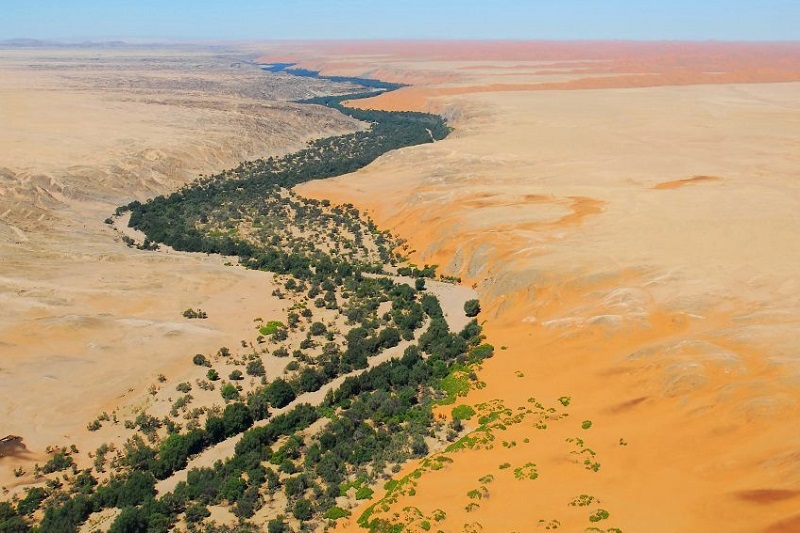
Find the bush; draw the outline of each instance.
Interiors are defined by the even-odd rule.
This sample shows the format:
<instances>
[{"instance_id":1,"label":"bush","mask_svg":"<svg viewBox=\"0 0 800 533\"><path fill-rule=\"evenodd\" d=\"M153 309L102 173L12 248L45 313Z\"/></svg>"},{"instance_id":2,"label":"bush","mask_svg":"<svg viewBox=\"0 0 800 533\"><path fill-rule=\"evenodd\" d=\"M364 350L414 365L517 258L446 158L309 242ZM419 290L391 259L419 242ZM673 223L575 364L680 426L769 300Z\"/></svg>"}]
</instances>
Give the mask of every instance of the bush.
<instances>
[{"instance_id":1,"label":"bush","mask_svg":"<svg viewBox=\"0 0 800 533\"><path fill-rule=\"evenodd\" d=\"M284 407L293 401L296 397L293 389L285 380L278 378L265 388L265 395L270 404L271 405L276 408L280 408Z\"/></svg>"},{"instance_id":2,"label":"bush","mask_svg":"<svg viewBox=\"0 0 800 533\"><path fill-rule=\"evenodd\" d=\"M279 329L284 327L283 323L279 321L270 321L265 325L258 329L260 333L265 336L272 335Z\"/></svg>"},{"instance_id":3,"label":"bush","mask_svg":"<svg viewBox=\"0 0 800 533\"><path fill-rule=\"evenodd\" d=\"M273 355L280 358L289 356L289 352L287 348L283 347L281 347L273 351Z\"/></svg>"},{"instance_id":4,"label":"bush","mask_svg":"<svg viewBox=\"0 0 800 533\"><path fill-rule=\"evenodd\" d=\"M224 400L229 401L239 398L239 393L236 387L230 383L224 385L221 390L221 395Z\"/></svg>"},{"instance_id":5,"label":"bush","mask_svg":"<svg viewBox=\"0 0 800 533\"><path fill-rule=\"evenodd\" d=\"M183 393L187 393L191 391L192 387L190 383L188 382L182 382L176 386L176 390Z\"/></svg>"},{"instance_id":6,"label":"bush","mask_svg":"<svg viewBox=\"0 0 800 533\"><path fill-rule=\"evenodd\" d=\"M17 506L17 512L21 515L29 515L36 511L47 496L47 494L45 490L39 487L29 489L24 499L20 500Z\"/></svg>"},{"instance_id":7,"label":"bush","mask_svg":"<svg viewBox=\"0 0 800 533\"><path fill-rule=\"evenodd\" d=\"M311 502L304 498L300 498L295 504L293 508L293 516L297 519L302 521L309 520L313 515L313 507Z\"/></svg>"},{"instance_id":8,"label":"bush","mask_svg":"<svg viewBox=\"0 0 800 533\"><path fill-rule=\"evenodd\" d=\"M475 317L480 313L481 309L480 304L478 299L472 299L465 302L464 306L464 310L467 317Z\"/></svg>"},{"instance_id":9,"label":"bush","mask_svg":"<svg viewBox=\"0 0 800 533\"><path fill-rule=\"evenodd\" d=\"M357 500L361 500L370 499L374 492L371 488L367 487L361 487L356 491L355 497Z\"/></svg>"},{"instance_id":10,"label":"bush","mask_svg":"<svg viewBox=\"0 0 800 533\"><path fill-rule=\"evenodd\" d=\"M474 347L469 353L469 357L471 361L475 362L479 362L485 359L491 358L493 355L494 349L493 345L487 343L483 343L478 346Z\"/></svg>"},{"instance_id":11,"label":"bush","mask_svg":"<svg viewBox=\"0 0 800 533\"><path fill-rule=\"evenodd\" d=\"M112 524L109 530L110 533L129 533L149 530L149 518L144 510L136 507L125 507Z\"/></svg>"},{"instance_id":12,"label":"bush","mask_svg":"<svg viewBox=\"0 0 800 533\"><path fill-rule=\"evenodd\" d=\"M457 407L453 408L452 413L452 417L455 419L468 420L475 415L475 410L470 406L461 404Z\"/></svg>"},{"instance_id":13,"label":"bush","mask_svg":"<svg viewBox=\"0 0 800 533\"><path fill-rule=\"evenodd\" d=\"M288 533L291 531L288 524L287 524L282 517L280 517L269 521L267 528L267 533Z\"/></svg>"},{"instance_id":14,"label":"bush","mask_svg":"<svg viewBox=\"0 0 800 533\"><path fill-rule=\"evenodd\" d=\"M216 381L219 379L219 375L217 371L213 369L210 369L207 373L207 378L211 381Z\"/></svg>"},{"instance_id":15,"label":"bush","mask_svg":"<svg viewBox=\"0 0 800 533\"><path fill-rule=\"evenodd\" d=\"M210 366L210 364L206 357L202 354L199 354L199 353L194 356L192 360L195 365L200 366Z\"/></svg>"},{"instance_id":16,"label":"bush","mask_svg":"<svg viewBox=\"0 0 800 533\"><path fill-rule=\"evenodd\" d=\"M63 453L57 453L46 463L42 469L42 471L46 474L52 473L58 471L62 471L70 467L75 463L72 457Z\"/></svg>"},{"instance_id":17,"label":"bush","mask_svg":"<svg viewBox=\"0 0 800 533\"><path fill-rule=\"evenodd\" d=\"M261 359L256 359L247 363L246 371L248 375L255 376L265 376L266 372L265 368Z\"/></svg>"},{"instance_id":18,"label":"bush","mask_svg":"<svg viewBox=\"0 0 800 533\"><path fill-rule=\"evenodd\" d=\"M315 370L311 368L304 368L301 372L297 379L296 385L300 392L312 392L318 390L324 384L324 378Z\"/></svg>"},{"instance_id":19,"label":"bush","mask_svg":"<svg viewBox=\"0 0 800 533\"><path fill-rule=\"evenodd\" d=\"M240 370L236 369L238 370L233 370L229 375L229 379L236 381L244 379L243 378L243 374Z\"/></svg>"},{"instance_id":20,"label":"bush","mask_svg":"<svg viewBox=\"0 0 800 533\"><path fill-rule=\"evenodd\" d=\"M336 520L350 516L351 512L336 506L334 506L325 513L324 518L330 520Z\"/></svg>"},{"instance_id":21,"label":"bush","mask_svg":"<svg viewBox=\"0 0 800 533\"><path fill-rule=\"evenodd\" d=\"M253 418L248 408L243 403L233 403L225 408L222 419L224 426L225 436L229 437L243 432L253 425Z\"/></svg>"},{"instance_id":22,"label":"bush","mask_svg":"<svg viewBox=\"0 0 800 533\"><path fill-rule=\"evenodd\" d=\"M425 290L426 286L426 282L425 279L420 277L415 280L415 288L417 291L421 291Z\"/></svg>"},{"instance_id":23,"label":"bush","mask_svg":"<svg viewBox=\"0 0 800 533\"><path fill-rule=\"evenodd\" d=\"M309 330L312 336L318 336L324 334L327 330L326 326L320 322L315 322L311 324L311 325Z\"/></svg>"},{"instance_id":24,"label":"bush","mask_svg":"<svg viewBox=\"0 0 800 533\"><path fill-rule=\"evenodd\" d=\"M211 513L205 505L199 503L195 503L186 507L185 516L186 522L191 524L195 524L201 522L205 518L209 517Z\"/></svg>"}]
</instances>

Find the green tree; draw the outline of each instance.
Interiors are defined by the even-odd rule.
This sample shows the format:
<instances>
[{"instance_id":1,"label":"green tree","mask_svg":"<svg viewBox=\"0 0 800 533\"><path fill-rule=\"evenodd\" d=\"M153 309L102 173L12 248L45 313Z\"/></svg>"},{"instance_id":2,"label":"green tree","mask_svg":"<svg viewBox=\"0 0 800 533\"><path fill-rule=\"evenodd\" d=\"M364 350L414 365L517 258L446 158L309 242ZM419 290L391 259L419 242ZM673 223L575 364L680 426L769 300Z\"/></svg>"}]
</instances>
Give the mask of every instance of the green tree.
<instances>
[{"instance_id":1,"label":"green tree","mask_svg":"<svg viewBox=\"0 0 800 533\"><path fill-rule=\"evenodd\" d=\"M266 372L264 365L261 359L260 358L253 360L248 363L246 369L247 374L253 376L265 376Z\"/></svg>"},{"instance_id":2,"label":"green tree","mask_svg":"<svg viewBox=\"0 0 800 533\"><path fill-rule=\"evenodd\" d=\"M293 389L285 380L278 378L265 388L265 393L266 397L272 407L279 408L284 407L293 401L296 397Z\"/></svg>"},{"instance_id":3,"label":"green tree","mask_svg":"<svg viewBox=\"0 0 800 533\"><path fill-rule=\"evenodd\" d=\"M299 520L303 521L308 520L313 516L313 506L311 502L304 498L300 498L295 504L293 508L293 516Z\"/></svg>"},{"instance_id":4,"label":"green tree","mask_svg":"<svg viewBox=\"0 0 800 533\"><path fill-rule=\"evenodd\" d=\"M223 386L221 390L221 397L227 401L231 401L239 397L239 393L237 388L231 383L228 383Z\"/></svg>"},{"instance_id":5,"label":"green tree","mask_svg":"<svg viewBox=\"0 0 800 533\"><path fill-rule=\"evenodd\" d=\"M277 518L269 521L267 528L267 533L289 533L290 531L289 526L281 516Z\"/></svg>"},{"instance_id":6,"label":"green tree","mask_svg":"<svg viewBox=\"0 0 800 533\"><path fill-rule=\"evenodd\" d=\"M248 429L253 423L253 418L249 410L244 404L238 402L228 405L224 410L222 418L225 430L226 437L236 435Z\"/></svg>"},{"instance_id":7,"label":"green tree","mask_svg":"<svg viewBox=\"0 0 800 533\"><path fill-rule=\"evenodd\" d=\"M19 502L17 506L17 512L21 515L29 515L38 509L42 502L47 496L47 492L42 488L38 487L34 487L29 489L25 497L21 500Z\"/></svg>"},{"instance_id":8,"label":"green tree","mask_svg":"<svg viewBox=\"0 0 800 533\"><path fill-rule=\"evenodd\" d=\"M318 336L324 334L327 330L326 325L321 322L315 322L311 324L309 330L312 336Z\"/></svg>"},{"instance_id":9,"label":"green tree","mask_svg":"<svg viewBox=\"0 0 800 533\"><path fill-rule=\"evenodd\" d=\"M125 507L110 527L109 533L143 533L148 531L149 522L147 514L143 509L136 507Z\"/></svg>"},{"instance_id":10,"label":"green tree","mask_svg":"<svg viewBox=\"0 0 800 533\"><path fill-rule=\"evenodd\" d=\"M206 506L200 503L193 503L186 508L185 513L185 518L188 523L192 524L196 524L200 522L205 518L209 517L211 513Z\"/></svg>"},{"instance_id":11,"label":"green tree","mask_svg":"<svg viewBox=\"0 0 800 533\"><path fill-rule=\"evenodd\" d=\"M480 313L481 309L480 304L478 299L472 299L465 302L464 306L464 310L467 317L475 317Z\"/></svg>"}]
</instances>

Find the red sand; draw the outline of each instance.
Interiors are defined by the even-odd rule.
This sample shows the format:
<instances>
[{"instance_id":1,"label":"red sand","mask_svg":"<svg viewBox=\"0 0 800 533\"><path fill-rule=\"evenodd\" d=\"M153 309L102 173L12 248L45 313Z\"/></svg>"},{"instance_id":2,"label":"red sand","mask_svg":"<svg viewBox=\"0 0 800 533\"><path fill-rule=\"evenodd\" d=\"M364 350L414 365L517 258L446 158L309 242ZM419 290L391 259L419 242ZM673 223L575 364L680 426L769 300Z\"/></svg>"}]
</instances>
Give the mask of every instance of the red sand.
<instances>
[{"instance_id":1,"label":"red sand","mask_svg":"<svg viewBox=\"0 0 800 533\"><path fill-rule=\"evenodd\" d=\"M344 41L329 43L308 42L276 45L276 50L259 58L259 62L297 61L303 67L321 71L326 74L359 75L416 85L352 104L358 107L394 110L417 110L430 109L430 98L482 92L545 90L569 90L682 85L781 82L800 81L800 43L658 42L597 42L585 41L563 42L468 41L464 42L434 41L397 42L385 41ZM513 61L554 62L532 71L540 75L567 73L582 76L569 81L540 83L489 83L472 86L444 87L440 85L459 79L459 70L498 68L490 64L461 67L446 75L440 72L415 71L407 67L385 68L391 61Z\"/></svg>"},{"instance_id":2,"label":"red sand","mask_svg":"<svg viewBox=\"0 0 800 533\"><path fill-rule=\"evenodd\" d=\"M547 203L561 210L548 219L500 218L503 199L484 192L464 193L482 169L463 148L476 133L462 117L465 135L427 149L396 155L353 176L304 185L301 193L356 204L383 226L408 239L418 263L448 264L457 252L469 262L481 256L484 243L493 251L473 278L465 267L454 273L480 288L488 339L507 348L483 365L478 378L486 384L463 400L473 406L500 398L509 409L526 408L530 396L562 410L557 401L562 394L575 397L566 419L548 422L547 431L538 431L529 421L497 431L493 448L447 454L454 462L420 477L414 496L403 496L378 516L410 517L415 509L428 516L438 507L448 512L446 520L432 526L448 531L538 531L558 517L564 531L585 531L589 512L599 506L611 511L611 519L596 526L621 526L626 532L723 531L800 532L800 479L796 408L800 395L781 367L762 353L760 346L734 334L751 315L751 326L760 326L757 307L737 298L739 286L721 291L719 301L704 308L703 317L646 300L646 321L638 325L573 327L565 318L591 316L603 296L649 284L648 268L621 268L609 252L607 267L579 275L575 269L593 266L564 264L564 274L550 271L528 284L513 284L506 291L494 286L505 268L509 284L514 265L526 260L535 266L537 257L519 255L534 242L560 242L567 235L587 234L603 220L626 215L613 201L623 201L601 183L586 185L587 196L551 195L536 182L541 194L520 195L519 210ZM347 64L347 73L367 72L396 72L422 80L421 84L352 104L390 109L430 109L449 104L455 95L492 92L800 81L800 44L679 43L335 43L326 49L308 43L294 56L306 64ZM538 72L566 68L586 75L574 80L543 83L466 83L457 88L426 80L425 61L557 61ZM702 168L713 164L705 160L676 179L662 175L645 186L651 195L681 195L693 201L718 188L745 193L744 181L734 182L728 174ZM584 469L565 439L582 434L603 467L595 474ZM520 172L520 188L528 172L517 168L500 140L493 150L479 148L474 158L497 156L501 174ZM535 461L541 475L536 481L519 481L499 464ZM451 74L462 81L475 72L491 70L492 64L451 65ZM589 508L572 508L566 503L579 494L595 494L603 503ZM683 369L660 351L674 348L686 362L698 361L702 371ZM757 150L770 138L753 135L750 144L763 168L776 164ZM735 369L705 351L704 345L738 356ZM467 496L488 472L495 478L478 501ZM413 199L436 193L448 207L432 211L431 204ZM768 325L778 329L796 319L778 314ZM423 162L428 149L436 162L414 167L415 156ZM341 531L359 531L354 521L340 524ZM427 175L427 185L419 185L408 174ZM507 105L509 95L496 95L497 106ZM677 122L663 135L675 135L683 123ZM594 420L592 428L581 433L582 420ZM722 158L726 144L709 135L707 143L719 142ZM448 145L462 148L449 160ZM785 131L775 133L780 142L789 142ZM631 151L630 158L655 156ZM566 164L554 156L552 166ZM648 148L635 142L633 150ZM447 193L457 184L458 194Z\"/></svg>"}]
</instances>

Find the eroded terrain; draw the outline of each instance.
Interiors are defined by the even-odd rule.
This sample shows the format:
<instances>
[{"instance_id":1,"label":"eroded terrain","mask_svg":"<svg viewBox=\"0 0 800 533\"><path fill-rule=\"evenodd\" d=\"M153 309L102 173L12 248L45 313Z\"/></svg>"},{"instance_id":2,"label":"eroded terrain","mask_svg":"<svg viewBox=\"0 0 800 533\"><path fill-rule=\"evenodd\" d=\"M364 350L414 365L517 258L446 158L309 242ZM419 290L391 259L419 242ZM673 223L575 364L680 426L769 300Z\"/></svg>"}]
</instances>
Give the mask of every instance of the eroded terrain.
<instances>
[{"instance_id":1,"label":"eroded terrain","mask_svg":"<svg viewBox=\"0 0 800 533\"><path fill-rule=\"evenodd\" d=\"M0 115L5 126L0 134L0 296L5 311L0 319L0 373L2 433L23 437L25 469L46 461L45 447L75 442L83 450L95 443L85 425L103 411L124 403L141 401L156 375L177 373L187 366L186 355L236 343L252 333L252 318L276 313L284 306L272 296L272 281L253 272L225 267L221 257L147 252L126 248L113 228L104 222L118 205L172 190L199 176L236 166L240 161L298 150L311 138L359 130L363 125L329 110L294 104L291 100L347 90L347 85L262 73L246 52L195 47L71 48L5 49L0 60ZM184 309L202 307L210 317L198 325L181 316ZM18 483L7 460L0 467L2 486Z\"/></svg>"}]
</instances>

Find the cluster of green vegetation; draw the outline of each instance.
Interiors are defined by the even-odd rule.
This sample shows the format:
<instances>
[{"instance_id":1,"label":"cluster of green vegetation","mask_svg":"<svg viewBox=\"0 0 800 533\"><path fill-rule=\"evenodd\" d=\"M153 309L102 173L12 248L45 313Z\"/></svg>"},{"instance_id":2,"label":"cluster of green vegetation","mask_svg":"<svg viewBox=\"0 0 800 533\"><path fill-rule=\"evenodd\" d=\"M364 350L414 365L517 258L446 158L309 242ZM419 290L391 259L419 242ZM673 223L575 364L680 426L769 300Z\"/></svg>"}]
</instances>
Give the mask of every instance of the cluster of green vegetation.
<instances>
[{"instance_id":1,"label":"cluster of green vegetation","mask_svg":"<svg viewBox=\"0 0 800 533\"><path fill-rule=\"evenodd\" d=\"M32 489L15 507L7 504L0 508L5 531L28 531L29 514L47 502L39 531L74 531L93 512L114 506L122 510L112 526L112 531L167 531L181 515L188 522L202 519L207 505L228 505L241 519L248 519L280 490L286 495L286 512L302 522L345 516L336 501L348 479L357 479L355 499L370 498L373 493L367 485L381 478L389 464L399 464L409 458L424 456L429 451L425 440L434 426L431 407L435 404L441 381L447 377L461 354L440 349L453 343L429 344L424 350L410 345L401 358L384 362L356 376L348 377L339 388L329 392L320 408L303 403L257 427L252 427L257 418L266 414L241 401L229 404L220 416L209 416L204 428L172 434L153 447L137 436L127 441L119 470L107 483L98 483L89 470L77 472L68 491ZM156 497L155 482L187 466L189 457L220 441L242 433L232 458L209 467L189 470L186 481L179 483L173 492ZM278 379L263 389L263 393L276 408L292 395L292 388ZM478 342L472 335L481 333L473 324L462 333L443 332L465 347ZM56 454L50 463L57 470L72 466L64 454ZM328 421L312 438L307 431L311 424L324 417Z\"/></svg>"},{"instance_id":2,"label":"cluster of green vegetation","mask_svg":"<svg viewBox=\"0 0 800 533\"><path fill-rule=\"evenodd\" d=\"M194 319L204 319L208 318L207 313L201 309L196 310L192 308L187 308L189 309L184 310L182 314L185 318Z\"/></svg>"},{"instance_id":3,"label":"cluster of green vegetation","mask_svg":"<svg viewBox=\"0 0 800 533\"><path fill-rule=\"evenodd\" d=\"M441 117L424 113L359 110L342 106L342 100L371 95L372 93L313 99L306 102L329 106L370 124L369 130L311 141L305 149L279 158L262 159L244 163L229 171L203 179L167 196L160 196L143 204L137 201L117 210L117 214L131 210L130 226L145 233L148 241L166 244L178 250L237 256L248 267L292 275L303 280L315 274L329 275L338 268L346 268L359 261L355 255L325 254L324 243L311 241L303 233L304 228L322 223L334 231L341 227L350 234L350 252L362 245L363 226L357 209L351 206L329 209L325 202L302 199L288 191L289 187L306 181L340 175L360 169L388 151L443 139L450 131ZM375 239L379 248L372 266L379 271L383 264L393 259L388 243ZM378 232L373 223L367 221L366 232Z\"/></svg>"},{"instance_id":4,"label":"cluster of green vegetation","mask_svg":"<svg viewBox=\"0 0 800 533\"><path fill-rule=\"evenodd\" d=\"M274 356L292 356L285 376L267 380L263 362L255 351L239 363L249 376L262 378L261 386L242 392L243 371L234 368L220 388L225 407L186 413L193 387L187 380L174 388L184 394L172 404L172 416L184 411L190 421L185 427L168 417L158 419L143 412L124 426L136 432L111 461L109 477L95 477L90 470L79 470L68 453L55 453L45 471L61 473L62 481L50 478L46 488L31 488L24 498L0 504L0 531L27 532L35 525L42 532L75 532L92 513L112 507L121 510L111 527L111 532L166 532L182 519L191 530L209 516L208 505L226 505L240 520L239 527L248 530L249 519L264 505L271 506L267 531L308 530L351 514L337 498L347 493L357 500L372 498L372 486L410 458L427 455L430 438L441 438L442 424L433 417L433 405L455 401L477 379L471 369L493 353L492 345L482 344L482 329L474 319L460 332L451 332L437 298L426 291L425 278L435 278L435 266L399 268L416 279L411 287L382 275L385 265L402 259L393 251L398 244L353 207L300 198L287 187L309 180L337 175L359 169L389 150L444 138L449 131L441 117L419 113L394 113L343 108L340 101L361 95L311 100L372 124L367 131L310 142L304 150L281 158L253 161L145 203L135 202L117 210L131 212L130 225L146 233L148 250L165 243L179 250L238 255L244 267L275 272L283 285L273 295L306 302L291 309L285 321L272 320L258 328L258 343L275 343ZM171 493L156 494L155 484L188 467L191 457L231 437L238 438L233 456L210 467L192 468ZM196 381L202 390L213 389L221 373L211 363L230 360L237 356L225 346L214 357L196 353L191 359L211 381ZM302 394L315 391L341 376L347 376L338 387L329 389L320 406L302 403ZM378 364L370 363L377 354L405 343L401 356ZM103 445L95 455L95 470L104 473L109 446ZM345 331L318 316L312 306L341 318ZM463 427L455 419L446 438L454 441ZM462 405L454 411L464 419L474 416L474 409ZM473 317L481 310L474 300L464 310ZM188 309L187 318L205 318L205 312Z\"/></svg>"}]
</instances>

